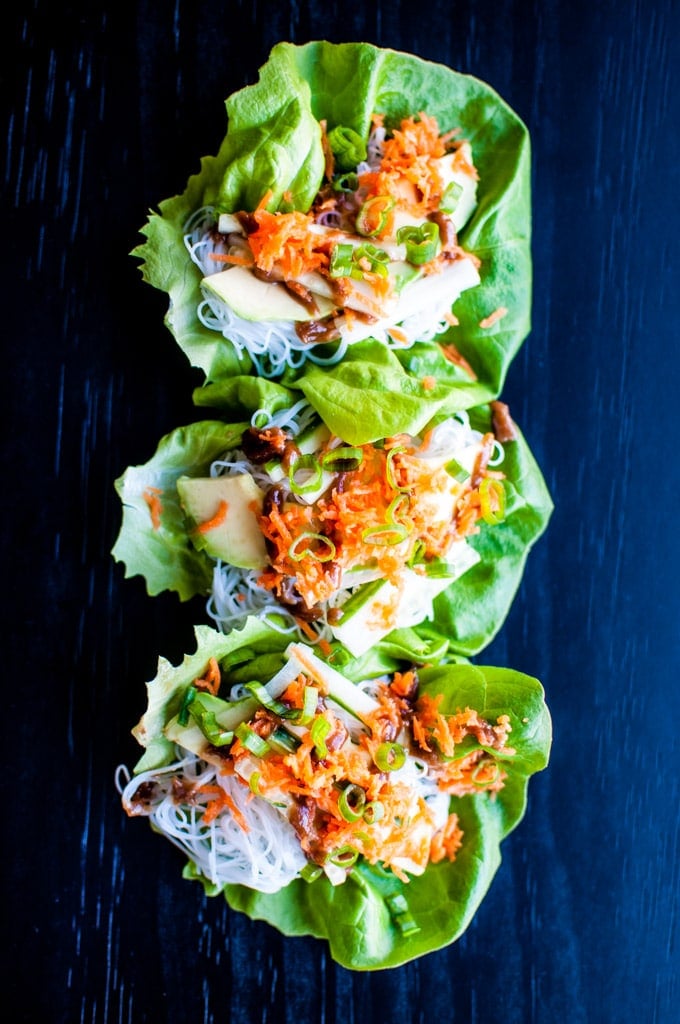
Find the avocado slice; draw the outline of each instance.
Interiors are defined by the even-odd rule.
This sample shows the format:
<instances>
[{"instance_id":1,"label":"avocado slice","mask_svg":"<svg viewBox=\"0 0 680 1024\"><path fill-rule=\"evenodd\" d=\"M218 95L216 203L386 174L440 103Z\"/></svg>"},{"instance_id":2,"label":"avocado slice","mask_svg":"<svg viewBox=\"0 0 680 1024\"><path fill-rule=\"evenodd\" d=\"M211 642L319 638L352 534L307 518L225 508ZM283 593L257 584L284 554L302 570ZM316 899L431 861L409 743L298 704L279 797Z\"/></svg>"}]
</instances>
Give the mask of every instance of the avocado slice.
<instances>
[{"instance_id":1,"label":"avocado slice","mask_svg":"<svg viewBox=\"0 0 680 1024\"><path fill-rule=\"evenodd\" d=\"M257 517L262 508L264 493L249 473L208 478L180 477L176 483L181 503L188 517L198 528L216 517L222 503L226 502L226 515L211 528L192 532L192 542L213 557L240 568L249 569L261 569L268 563L264 538L260 530Z\"/></svg>"},{"instance_id":2,"label":"avocado slice","mask_svg":"<svg viewBox=\"0 0 680 1024\"><path fill-rule=\"evenodd\" d=\"M223 271L204 277L201 283L205 293L213 296L227 305L242 319L253 321L308 321L326 316L337 308L332 300L317 294L313 295L318 309L311 310L289 292L282 283L259 280L248 268L235 266Z\"/></svg>"}]
</instances>

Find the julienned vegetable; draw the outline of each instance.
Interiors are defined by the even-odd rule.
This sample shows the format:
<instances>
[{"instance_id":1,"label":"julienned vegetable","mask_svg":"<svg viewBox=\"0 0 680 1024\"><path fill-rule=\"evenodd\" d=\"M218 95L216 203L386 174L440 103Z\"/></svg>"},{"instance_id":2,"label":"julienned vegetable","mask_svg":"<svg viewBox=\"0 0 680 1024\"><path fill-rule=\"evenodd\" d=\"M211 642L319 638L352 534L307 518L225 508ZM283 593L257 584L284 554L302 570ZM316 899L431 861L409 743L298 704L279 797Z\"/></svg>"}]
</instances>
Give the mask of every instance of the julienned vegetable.
<instances>
[{"instance_id":1,"label":"julienned vegetable","mask_svg":"<svg viewBox=\"0 0 680 1024\"><path fill-rule=\"evenodd\" d=\"M372 363L388 343L411 379L413 358L435 360L440 391L447 389L459 409L497 397L508 365L530 328L529 141L524 125L491 88L477 80L410 55L363 44L311 43L302 46L276 45L256 82L227 99L228 130L218 155L205 158L183 194L164 201L142 229L146 241L134 251L141 259L144 278L170 296L167 324L192 363L214 381L244 372L303 381L310 372L338 361L368 337L380 342L362 350Z\"/></svg>"},{"instance_id":2,"label":"julienned vegetable","mask_svg":"<svg viewBox=\"0 0 680 1024\"><path fill-rule=\"evenodd\" d=\"M415 438L406 434L359 446L344 445L302 401L274 413L255 412L251 423L219 428L215 422L197 423L172 437L181 447L172 457L165 442L149 466L129 470L118 484L125 508L123 528L113 553L126 562L128 573L143 572L151 591L159 585L180 591L191 564L196 570L191 592L210 592L209 614L225 632L241 624L247 615L256 614L323 645L338 641L354 656L360 656L393 632L430 625L440 643L464 654L496 630L515 587L524 555L546 521L550 507L538 471L525 454L518 464L519 434L502 446L495 440L492 420L478 419L474 426L465 412L439 421ZM471 626L462 632L458 621L466 617ZM147 503L153 489L154 510Z\"/></svg>"},{"instance_id":3,"label":"julienned vegetable","mask_svg":"<svg viewBox=\"0 0 680 1024\"><path fill-rule=\"evenodd\" d=\"M374 969L396 965L453 941L466 927L499 864L499 843L525 813L527 777L547 764L550 744L550 718L537 680L508 670L441 664L418 670L409 667L356 685L305 644L291 643L259 621L251 619L228 637L202 626L196 630L197 651L176 668L161 660L157 677L148 686L149 708L133 733L147 750L122 792L128 814L150 816L151 823L189 856L185 877L200 879L210 894L223 892L230 904L291 934L312 934L328 939L333 957L353 969ZM243 685L253 671L262 678Z\"/></svg>"}]
</instances>

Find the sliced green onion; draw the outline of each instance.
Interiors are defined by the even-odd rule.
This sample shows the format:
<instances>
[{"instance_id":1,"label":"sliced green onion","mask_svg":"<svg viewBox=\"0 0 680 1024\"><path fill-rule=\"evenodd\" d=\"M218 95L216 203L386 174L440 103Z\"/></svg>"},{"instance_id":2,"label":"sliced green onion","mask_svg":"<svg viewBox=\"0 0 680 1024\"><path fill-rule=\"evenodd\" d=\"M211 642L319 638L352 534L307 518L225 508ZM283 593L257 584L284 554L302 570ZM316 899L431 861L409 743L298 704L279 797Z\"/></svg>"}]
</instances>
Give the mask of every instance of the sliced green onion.
<instances>
[{"instance_id":1,"label":"sliced green onion","mask_svg":"<svg viewBox=\"0 0 680 1024\"><path fill-rule=\"evenodd\" d=\"M277 727L270 735L267 741L273 750L283 754L295 753L301 742L298 737L291 734L284 727Z\"/></svg>"},{"instance_id":2,"label":"sliced green onion","mask_svg":"<svg viewBox=\"0 0 680 1024\"><path fill-rule=\"evenodd\" d=\"M338 808L344 820L352 823L361 819L363 815L366 801L366 795L364 790L359 786L355 784L350 784L341 792L338 801Z\"/></svg>"},{"instance_id":3,"label":"sliced green onion","mask_svg":"<svg viewBox=\"0 0 680 1024\"><path fill-rule=\"evenodd\" d=\"M426 546L424 542L420 540L416 541L411 555L407 563L407 565L411 568L423 561L422 560L426 549Z\"/></svg>"},{"instance_id":4,"label":"sliced green onion","mask_svg":"<svg viewBox=\"0 0 680 1024\"><path fill-rule=\"evenodd\" d=\"M362 541L379 546L392 546L400 543L407 538L410 532L406 525L397 523L392 523L366 528L362 533Z\"/></svg>"},{"instance_id":5,"label":"sliced green onion","mask_svg":"<svg viewBox=\"0 0 680 1024\"><path fill-rule=\"evenodd\" d=\"M470 478L470 472L455 459L451 459L444 467L447 473L458 482L463 483Z\"/></svg>"},{"instance_id":6,"label":"sliced green onion","mask_svg":"<svg viewBox=\"0 0 680 1024\"><path fill-rule=\"evenodd\" d=\"M502 482L494 478L489 477L485 477L482 481L479 488L480 504L482 517L485 522L492 525L502 522L505 517L506 495ZM491 505L492 501L492 497L494 497L498 506L497 510L492 509Z\"/></svg>"},{"instance_id":7,"label":"sliced green onion","mask_svg":"<svg viewBox=\"0 0 680 1024\"><path fill-rule=\"evenodd\" d=\"M310 531L303 531L292 543L288 549L288 556L294 561L299 562L307 556L321 562L331 561L336 555L336 547L332 540L324 535ZM304 546L307 542L321 544L321 550L308 546Z\"/></svg>"},{"instance_id":8,"label":"sliced green onion","mask_svg":"<svg viewBox=\"0 0 680 1024\"><path fill-rule=\"evenodd\" d=\"M391 914L402 914L408 912L408 904L403 894L399 893L386 897L385 901Z\"/></svg>"},{"instance_id":9,"label":"sliced green onion","mask_svg":"<svg viewBox=\"0 0 680 1024\"><path fill-rule=\"evenodd\" d=\"M332 183L334 190L345 192L356 192L359 186L359 180L357 174L354 172L349 172L335 176Z\"/></svg>"},{"instance_id":10,"label":"sliced green onion","mask_svg":"<svg viewBox=\"0 0 680 1024\"><path fill-rule=\"evenodd\" d=\"M231 743L234 736L233 731L224 729L218 725L214 712L206 708L201 701L201 695L197 694L189 707L190 714L208 741L214 746L223 746Z\"/></svg>"},{"instance_id":11,"label":"sliced green onion","mask_svg":"<svg viewBox=\"0 0 680 1024\"><path fill-rule=\"evenodd\" d=\"M244 684L244 688L250 692L258 701L265 708L280 717L285 717L289 714L291 709L283 703L272 698L265 686L258 681L251 681Z\"/></svg>"},{"instance_id":12,"label":"sliced green onion","mask_svg":"<svg viewBox=\"0 0 680 1024\"><path fill-rule=\"evenodd\" d=\"M458 571L455 566L438 559L432 561L422 563L426 577L434 579L441 579L449 577L454 577Z\"/></svg>"},{"instance_id":13,"label":"sliced green onion","mask_svg":"<svg viewBox=\"0 0 680 1024\"><path fill-rule=\"evenodd\" d=\"M388 451L386 459L386 478L391 488L395 490L402 490L396 481L394 470L393 461L396 455L407 451L406 446L396 446Z\"/></svg>"},{"instance_id":14,"label":"sliced green onion","mask_svg":"<svg viewBox=\"0 0 680 1024\"><path fill-rule=\"evenodd\" d=\"M398 517L405 514L409 511L411 503L411 498L408 492L402 491L391 501L386 511L386 519L389 524L396 526L405 526L409 534L412 530L412 524L403 523Z\"/></svg>"},{"instance_id":15,"label":"sliced green onion","mask_svg":"<svg viewBox=\"0 0 680 1024\"><path fill-rule=\"evenodd\" d=\"M315 715L318 703L319 691L316 687L306 685L303 691L303 705L301 709L295 709L295 713L289 716L302 725L308 724Z\"/></svg>"},{"instance_id":16,"label":"sliced green onion","mask_svg":"<svg viewBox=\"0 0 680 1024\"><path fill-rule=\"evenodd\" d=\"M357 216L355 224L358 232L365 236L372 236L379 235L387 226L390 213L395 205L395 200L389 196L374 196L364 202Z\"/></svg>"},{"instance_id":17,"label":"sliced green onion","mask_svg":"<svg viewBox=\"0 0 680 1024\"><path fill-rule=\"evenodd\" d=\"M315 719L310 731L310 735L318 758L322 759L328 756L328 750L325 740L331 730L331 724L325 717L321 716Z\"/></svg>"},{"instance_id":18,"label":"sliced green onion","mask_svg":"<svg viewBox=\"0 0 680 1024\"><path fill-rule=\"evenodd\" d=\"M384 742L377 748L373 757L375 763L380 770L385 772L397 770L401 768L405 762L406 758L406 753L404 749L400 744L393 742Z\"/></svg>"},{"instance_id":19,"label":"sliced green onion","mask_svg":"<svg viewBox=\"0 0 680 1024\"><path fill-rule=\"evenodd\" d=\"M439 229L437 224L431 220L420 225L409 225L399 228L397 232L397 240L399 244L404 244L406 249L406 258L408 262L418 266L430 262L437 254L439 243Z\"/></svg>"},{"instance_id":20,"label":"sliced green onion","mask_svg":"<svg viewBox=\"0 0 680 1024\"><path fill-rule=\"evenodd\" d=\"M460 183L453 181L448 184L445 190L439 205L439 209L443 212L449 214L454 212L463 193L463 188Z\"/></svg>"},{"instance_id":21,"label":"sliced green onion","mask_svg":"<svg viewBox=\"0 0 680 1024\"><path fill-rule=\"evenodd\" d=\"M189 724L190 707L196 696L198 690L192 685L190 685L184 695L182 703L178 715L178 724L185 727Z\"/></svg>"},{"instance_id":22,"label":"sliced green onion","mask_svg":"<svg viewBox=\"0 0 680 1024\"><path fill-rule=\"evenodd\" d=\"M258 796L262 795L260 788L261 773L256 771L251 773L248 781L249 787L251 791L254 795Z\"/></svg>"},{"instance_id":23,"label":"sliced green onion","mask_svg":"<svg viewBox=\"0 0 680 1024\"><path fill-rule=\"evenodd\" d=\"M317 489L322 481L322 468L315 455L307 454L299 457L290 467L288 474L290 489L297 494L304 494ZM302 474L302 479L298 480L298 474Z\"/></svg>"},{"instance_id":24,"label":"sliced green onion","mask_svg":"<svg viewBox=\"0 0 680 1024\"><path fill-rule=\"evenodd\" d=\"M369 243L364 243L356 248L353 255L353 263L363 271L362 261L368 261L370 272L384 276L388 276L388 271L389 257L387 252Z\"/></svg>"},{"instance_id":25,"label":"sliced green onion","mask_svg":"<svg viewBox=\"0 0 680 1024\"><path fill-rule=\"evenodd\" d=\"M352 128L344 125L338 125L327 134L327 140L338 167L343 171L349 171L355 168L360 163L366 159L367 149L365 140Z\"/></svg>"},{"instance_id":26,"label":"sliced green onion","mask_svg":"<svg viewBox=\"0 0 680 1024\"><path fill-rule=\"evenodd\" d=\"M270 753L271 749L268 743L260 736L246 723L240 723L235 730L235 734L245 748L257 757L261 758Z\"/></svg>"},{"instance_id":27,"label":"sliced green onion","mask_svg":"<svg viewBox=\"0 0 680 1024\"><path fill-rule=\"evenodd\" d=\"M321 458L322 467L332 472L346 472L353 471L359 468L363 461L363 452L361 448L344 446L326 451Z\"/></svg>"},{"instance_id":28,"label":"sliced green onion","mask_svg":"<svg viewBox=\"0 0 680 1024\"><path fill-rule=\"evenodd\" d=\"M323 872L321 866L312 862L307 862L303 868L299 872L301 878L307 882L310 883L316 880Z\"/></svg>"},{"instance_id":29,"label":"sliced green onion","mask_svg":"<svg viewBox=\"0 0 680 1024\"><path fill-rule=\"evenodd\" d=\"M365 822L370 825L382 820L385 814L385 809L383 803L380 801L374 801L367 803L364 809L363 816Z\"/></svg>"},{"instance_id":30,"label":"sliced green onion","mask_svg":"<svg viewBox=\"0 0 680 1024\"><path fill-rule=\"evenodd\" d=\"M353 866L359 855L358 851L351 846L347 844L338 848L328 856L328 860L334 865L345 868Z\"/></svg>"},{"instance_id":31,"label":"sliced green onion","mask_svg":"<svg viewBox=\"0 0 680 1024\"><path fill-rule=\"evenodd\" d=\"M409 910L407 902L405 898L402 894L397 894L387 897L385 901L393 921L403 935L406 936L420 931L420 927L416 924L415 920Z\"/></svg>"},{"instance_id":32,"label":"sliced green onion","mask_svg":"<svg viewBox=\"0 0 680 1024\"><path fill-rule=\"evenodd\" d=\"M481 788L485 788L495 783L498 779L501 773L501 769L497 762L491 757L482 757L471 773L471 779L473 784ZM481 777L491 765L495 770L493 776L489 778Z\"/></svg>"},{"instance_id":33,"label":"sliced green onion","mask_svg":"<svg viewBox=\"0 0 680 1024\"><path fill-rule=\"evenodd\" d=\"M414 934L420 931L420 927L410 913L405 914L396 915L395 923L404 937Z\"/></svg>"},{"instance_id":34,"label":"sliced green onion","mask_svg":"<svg viewBox=\"0 0 680 1024\"><path fill-rule=\"evenodd\" d=\"M329 266L329 273L332 278L345 277L350 277L354 268L353 260L354 248L351 244L343 243L333 247L331 254Z\"/></svg>"}]
</instances>

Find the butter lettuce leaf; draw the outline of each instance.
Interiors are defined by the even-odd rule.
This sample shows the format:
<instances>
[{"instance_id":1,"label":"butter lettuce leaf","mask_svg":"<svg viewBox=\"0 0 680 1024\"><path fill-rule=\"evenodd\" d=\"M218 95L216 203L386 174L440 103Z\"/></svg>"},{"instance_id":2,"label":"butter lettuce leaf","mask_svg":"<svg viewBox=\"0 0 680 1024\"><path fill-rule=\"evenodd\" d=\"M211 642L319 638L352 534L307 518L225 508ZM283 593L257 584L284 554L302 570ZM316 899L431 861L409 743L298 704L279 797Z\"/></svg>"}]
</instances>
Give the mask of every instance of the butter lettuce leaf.
<instances>
[{"instance_id":1,"label":"butter lettuce leaf","mask_svg":"<svg viewBox=\"0 0 680 1024\"><path fill-rule=\"evenodd\" d=\"M152 458L145 465L128 467L114 484L122 505L122 522L112 553L115 560L126 565L125 578L140 575L144 577L149 595L153 596L166 590L175 591L183 601L209 590L213 571L207 559L198 552L190 540L176 485L177 478L184 474L196 476L209 475L210 464L223 453L238 444L246 423L228 425L220 421L205 421L169 432L160 442Z\"/></svg>"},{"instance_id":2,"label":"butter lettuce leaf","mask_svg":"<svg viewBox=\"0 0 680 1024\"><path fill-rule=\"evenodd\" d=\"M438 366L438 403L448 399L450 407L469 408L499 396L510 362L530 330L531 274L530 142L526 126L489 85L441 65L404 53L367 44L315 41L300 46L282 42L274 47L256 82L226 99L227 132L216 156L205 156L182 194L162 201L141 229L144 241L134 249L144 280L168 294L167 326L193 366L200 368L210 382L255 370L220 333L209 330L198 319L201 273L191 260L183 241L185 224L197 209L208 204L225 211L252 210L271 189L270 210L284 199L286 208L309 209L322 181L324 164L320 121L325 120L329 131L339 124L367 137L373 113L382 114L389 128L422 111L437 118L441 131L457 129L470 142L479 177L478 206L459 237L462 246L480 260L481 285L464 292L454 305L459 324L421 347L442 365L441 345L453 345L471 366L475 379L456 365ZM340 408L343 399L334 386L344 382L343 374L324 376L307 361L300 368L286 372L286 384L298 380L305 391ZM416 400L422 379L409 356L401 359L404 377L396 393L411 405ZM381 372L379 344L363 354ZM500 308L506 314L486 328L479 325ZM378 435L391 433L386 425Z\"/></svg>"},{"instance_id":3,"label":"butter lettuce leaf","mask_svg":"<svg viewBox=\"0 0 680 1024\"><path fill-rule=\"evenodd\" d=\"M509 741L514 753L497 753L507 774L504 786L495 796L485 793L451 799L451 810L458 815L464 838L455 860L430 865L423 874L404 884L390 872L360 862L343 885L332 886L324 876L311 883L298 879L275 894L264 894L242 886L228 884L221 891L188 864L183 876L201 881L211 897L222 891L230 907L271 925L288 936L311 935L328 942L332 958L350 970L369 971L395 967L454 942L465 930L487 892L501 861L501 843L525 815L529 777L547 766L551 743L551 721L540 682L533 677L507 669L459 664L445 664L420 671L421 690L433 696L442 695L442 711L452 714L457 708L472 707L490 722L508 714L511 726ZM201 676L210 657L219 661L229 685L240 664L257 657L274 657L273 672L283 657L284 637L255 620L248 620L242 629L225 636L204 626L196 628L197 650L176 667L161 658L156 678L147 684L149 707L133 733L147 751L135 767L136 773L172 763L175 749L164 735L164 727L177 714L191 681ZM405 937L391 918L386 899L398 893L405 897L418 931Z\"/></svg>"}]
</instances>

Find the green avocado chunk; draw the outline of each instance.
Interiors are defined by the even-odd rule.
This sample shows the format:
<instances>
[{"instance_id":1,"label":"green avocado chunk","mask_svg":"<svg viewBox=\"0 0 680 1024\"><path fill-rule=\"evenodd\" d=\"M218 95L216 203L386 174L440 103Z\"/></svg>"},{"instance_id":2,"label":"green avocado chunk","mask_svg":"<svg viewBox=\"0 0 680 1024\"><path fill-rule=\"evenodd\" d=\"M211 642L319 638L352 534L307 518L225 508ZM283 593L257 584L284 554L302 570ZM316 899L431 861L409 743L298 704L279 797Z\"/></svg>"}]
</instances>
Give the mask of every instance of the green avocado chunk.
<instances>
[{"instance_id":1,"label":"green avocado chunk","mask_svg":"<svg viewBox=\"0 0 680 1024\"><path fill-rule=\"evenodd\" d=\"M244 473L239 475L208 478L180 477L177 482L177 488L184 511L197 528L191 533L194 544L212 556L240 568L251 569L261 569L268 563L264 538L260 530L257 517L262 508L264 493L250 474ZM219 515L224 503L226 504L225 515ZM216 523L207 529L207 524L214 519Z\"/></svg>"}]
</instances>

